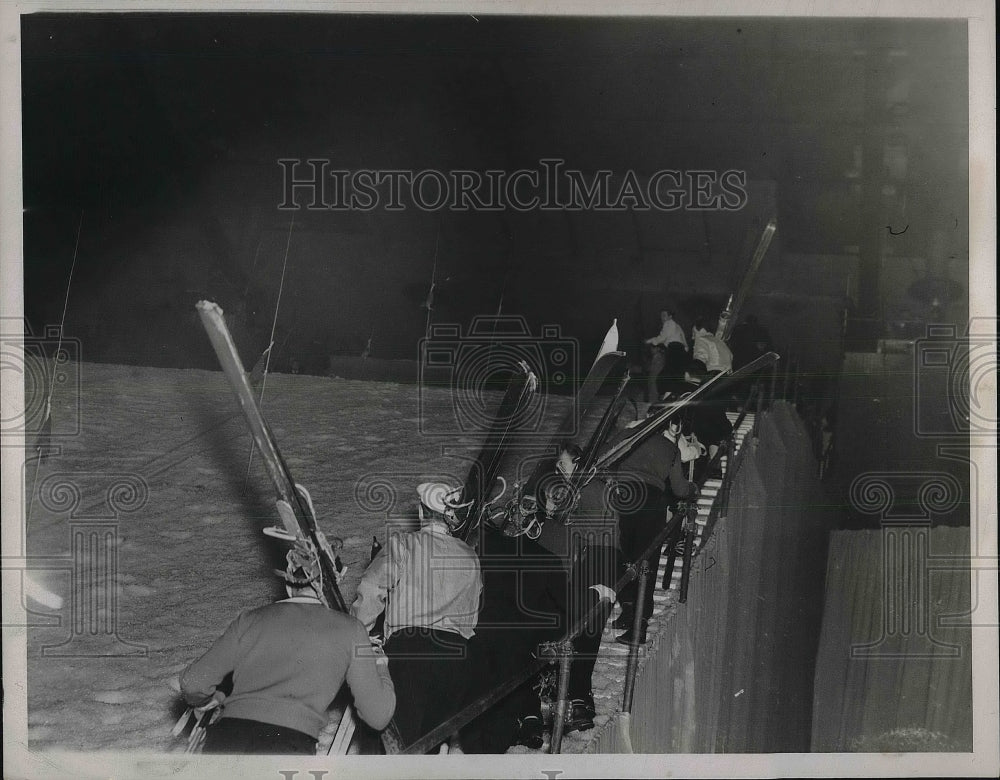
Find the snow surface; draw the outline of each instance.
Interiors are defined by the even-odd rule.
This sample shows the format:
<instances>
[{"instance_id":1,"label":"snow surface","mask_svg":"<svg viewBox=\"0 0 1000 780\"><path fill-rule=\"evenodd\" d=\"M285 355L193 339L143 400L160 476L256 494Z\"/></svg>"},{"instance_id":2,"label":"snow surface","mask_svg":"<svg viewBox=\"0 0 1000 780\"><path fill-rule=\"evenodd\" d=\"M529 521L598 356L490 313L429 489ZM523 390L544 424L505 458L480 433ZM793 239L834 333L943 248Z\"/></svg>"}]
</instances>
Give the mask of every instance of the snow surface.
<instances>
[{"instance_id":1,"label":"snow surface","mask_svg":"<svg viewBox=\"0 0 1000 780\"><path fill-rule=\"evenodd\" d=\"M54 439L61 452L25 469L26 488L32 496L27 524L28 554L48 559L31 574L37 583L65 599L61 610L36 610L28 638L28 723L31 749L181 751L184 746L169 733L183 709L175 679L183 668L202 653L240 611L281 597L283 589L271 569L283 565L284 544L263 536L261 529L277 522L272 489L258 455L243 493L251 438L222 372L80 364L80 395L59 394L53 399ZM426 431L455 431L454 398L448 389L272 373L266 380L264 410L293 475L311 491L322 530L345 541L342 557L349 569L342 591L349 602L368 560L373 535L383 541L386 518L414 515L416 483L446 475L462 480L483 436L479 433L431 435ZM117 550L117 558L77 556L78 571L72 571L72 529L91 516ZM131 511L114 513L106 494L111 485L124 474L136 475L149 491L144 503ZM73 593L102 593L109 582L117 601L109 607L119 640L101 634L104 605L73 604ZM551 430L570 402L559 397L542 400L543 430ZM75 509L59 502L53 484L75 484L80 494ZM381 501L395 489L398 499L391 510ZM71 588L85 578L97 588ZM357 489L380 481L392 488ZM73 434L78 407L79 431Z\"/></svg>"}]
</instances>

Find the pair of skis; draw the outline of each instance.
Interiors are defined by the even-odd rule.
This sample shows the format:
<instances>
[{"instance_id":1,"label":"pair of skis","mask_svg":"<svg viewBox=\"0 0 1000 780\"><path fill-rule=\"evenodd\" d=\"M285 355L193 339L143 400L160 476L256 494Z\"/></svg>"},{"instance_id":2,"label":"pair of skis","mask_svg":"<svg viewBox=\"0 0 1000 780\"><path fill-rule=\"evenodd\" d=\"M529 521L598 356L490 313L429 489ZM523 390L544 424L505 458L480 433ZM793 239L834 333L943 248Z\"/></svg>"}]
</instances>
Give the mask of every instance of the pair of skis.
<instances>
[{"instance_id":1,"label":"pair of skis","mask_svg":"<svg viewBox=\"0 0 1000 780\"><path fill-rule=\"evenodd\" d=\"M722 333L718 334L723 341L728 342L738 321L738 315L753 285L755 278L777 229L777 219L771 218L765 227L747 267L739 282L735 291L730 297L730 301L724 314L725 322L722 329Z\"/></svg>"},{"instance_id":2,"label":"pair of skis","mask_svg":"<svg viewBox=\"0 0 1000 780\"><path fill-rule=\"evenodd\" d=\"M484 519L500 496L488 498L498 477L504 453L520 416L537 388L537 379L525 363L521 362L509 381L506 391L480 453L469 472L458 505L466 508L462 523L454 534L465 542L480 528ZM584 422L598 398L598 394L608 377L613 375L619 378L620 385L615 398L616 403L628 380L625 353L617 351L618 339L617 321L615 320L604 338L597 357L575 396L573 405L556 430L553 447L565 438L579 437ZM595 452L606 434L611 420L609 407L591 437L586 450Z\"/></svg>"},{"instance_id":3,"label":"pair of skis","mask_svg":"<svg viewBox=\"0 0 1000 780\"><path fill-rule=\"evenodd\" d=\"M224 319L222 309L215 303L200 300L196 305L200 318L225 374L235 394L256 446L277 493L276 505L284 527L283 532L271 530L270 534L291 542L302 560L311 562L320 579L320 595L328 607L346 612L347 606L337 584L342 569L336 552L318 527L311 500L307 491L295 483L277 445L276 440L252 392L250 383Z\"/></svg>"},{"instance_id":4,"label":"pair of skis","mask_svg":"<svg viewBox=\"0 0 1000 780\"><path fill-rule=\"evenodd\" d=\"M600 392L610 379L617 383L612 398L604 402L604 412L582 447L583 454L570 483L570 488L582 488L585 483L581 478L589 472L596 456L608 435L620 409L624 391L630 379L626 354L618 350L618 338L617 319L612 324L603 341L596 358L574 398L573 404L557 428L548 448L549 452L555 451L565 444L571 442L579 444L584 441L584 430L592 412L600 407ZM564 523L575 502L570 500L556 511L556 520ZM571 489L569 495L576 496L578 491Z\"/></svg>"},{"instance_id":5,"label":"pair of skis","mask_svg":"<svg viewBox=\"0 0 1000 780\"><path fill-rule=\"evenodd\" d=\"M457 504L462 512L461 522L452 534L466 543L480 527L483 519L490 507L499 497L488 498L497 480L505 452L519 420L537 389L537 378L525 362L521 361L509 379L505 392L478 456L470 468Z\"/></svg>"},{"instance_id":6,"label":"pair of skis","mask_svg":"<svg viewBox=\"0 0 1000 780\"><path fill-rule=\"evenodd\" d=\"M582 450L582 454L569 482L571 500L567 501L556 513L554 521L566 523L575 505L575 499L579 496L579 492L596 474L595 464L599 453L607 438L621 409L621 404L625 389L630 379L625 353L616 351L602 356L601 360L607 364L605 369L593 377L596 385L593 399L583 399L588 407L596 398L597 389L609 379L615 380L617 384L612 398L607 403L604 411ZM578 398L577 410L584 406ZM581 391L587 390L587 381Z\"/></svg>"},{"instance_id":7,"label":"pair of skis","mask_svg":"<svg viewBox=\"0 0 1000 780\"><path fill-rule=\"evenodd\" d=\"M265 533L292 544L291 555L302 563L304 569L318 577L320 597L328 608L346 612L347 606L337 583L343 569L334 545L339 548L339 539L333 546L318 527L312 502L307 491L295 482L279 449L275 437L261 411L251 389L250 379L245 371L219 305L201 300L195 306L222 368L232 388L268 474L276 490L276 506L283 527L265 529ZM355 727L353 707L347 706L331 747L346 753ZM198 752L203 741L207 718L198 716L188 741L188 752ZM175 728L175 736L180 734L186 722L196 711L189 709ZM390 743L396 736L391 723L385 739Z\"/></svg>"}]
</instances>

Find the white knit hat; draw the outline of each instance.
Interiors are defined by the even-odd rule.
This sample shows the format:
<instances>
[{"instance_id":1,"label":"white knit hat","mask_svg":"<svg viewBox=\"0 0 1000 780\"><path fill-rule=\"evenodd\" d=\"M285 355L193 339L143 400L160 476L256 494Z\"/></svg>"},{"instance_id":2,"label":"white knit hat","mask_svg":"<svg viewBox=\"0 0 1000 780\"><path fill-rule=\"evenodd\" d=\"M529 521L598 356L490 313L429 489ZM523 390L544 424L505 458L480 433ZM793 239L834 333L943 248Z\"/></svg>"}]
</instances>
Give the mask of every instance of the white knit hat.
<instances>
[{"instance_id":1,"label":"white knit hat","mask_svg":"<svg viewBox=\"0 0 1000 780\"><path fill-rule=\"evenodd\" d=\"M445 513L446 509L450 508L449 499L456 493L456 489L444 483L428 482L417 485L417 492L421 502L424 506L432 511L442 515Z\"/></svg>"}]
</instances>

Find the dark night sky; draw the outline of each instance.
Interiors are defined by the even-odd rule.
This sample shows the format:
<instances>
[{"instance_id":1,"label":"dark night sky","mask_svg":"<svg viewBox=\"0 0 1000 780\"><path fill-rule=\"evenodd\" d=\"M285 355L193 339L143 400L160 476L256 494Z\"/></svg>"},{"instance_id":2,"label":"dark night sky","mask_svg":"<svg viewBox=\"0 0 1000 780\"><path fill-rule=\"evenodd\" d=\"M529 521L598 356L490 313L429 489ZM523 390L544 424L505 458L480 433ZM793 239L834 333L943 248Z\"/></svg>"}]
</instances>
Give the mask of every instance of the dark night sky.
<instances>
[{"instance_id":1,"label":"dark night sky","mask_svg":"<svg viewBox=\"0 0 1000 780\"><path fill-rule=\"evenodd\" d=\"M83 224L65 331L83 339L85 359L179 366L213 366L191 306L200 297L216 298L243 326L236 335L250 360L267 344L292 212L277 210L283 194L279 158L322 157L341 169L537 169L539 158L557 156L581 171L745 170L751 199L741 212L600 212L296 211L277 333L286 357L296 353L318 371L326 354L359 354L370 334L377 357L414 357L435 253L438 282L433 319L467 324L475 314L524 313L532 323L555 322L589 346L619 316L627 342L649 334L665 297L693 316L699 298L722 300L763 221L776 214L780 225L767 292L787 302L766 311L772 330L787 329L788 298L842 291L863 223L858 193L846 173L872 135L906 150L905 209L885 204L887 222L901 216L911 225L895 254L938 261L937 272L962 280L967 268L967 97L965 25L953 22L537 18L304 15L121 15L41 14L22 17L25 270L25 313L35 329L58 320L82 210ZM865 99L865 56L886 62L885 88L905 110L875 123ZM822 278L780 267L792 257L847 257Z\"/></svg>"}]
</instances>

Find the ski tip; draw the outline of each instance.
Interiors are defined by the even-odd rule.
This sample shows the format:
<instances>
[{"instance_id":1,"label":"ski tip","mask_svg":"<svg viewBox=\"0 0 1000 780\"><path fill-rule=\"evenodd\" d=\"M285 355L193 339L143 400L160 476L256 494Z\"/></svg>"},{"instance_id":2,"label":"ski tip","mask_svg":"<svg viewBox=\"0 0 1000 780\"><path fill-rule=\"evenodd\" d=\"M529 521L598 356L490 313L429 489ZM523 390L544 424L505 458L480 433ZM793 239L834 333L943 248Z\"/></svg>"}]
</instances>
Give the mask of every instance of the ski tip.
<instances>
[{"instance_id":1,"label":"ski tip","mask_svg":"<svg viewBox=\"0 0 1000 780\"><path fill-rule=\"evenodd\" d=\"M202 299L195 304L197 310L204 312L211 312L221 314L223 309L215 302Z\"/></svg>"}]
</instances>

